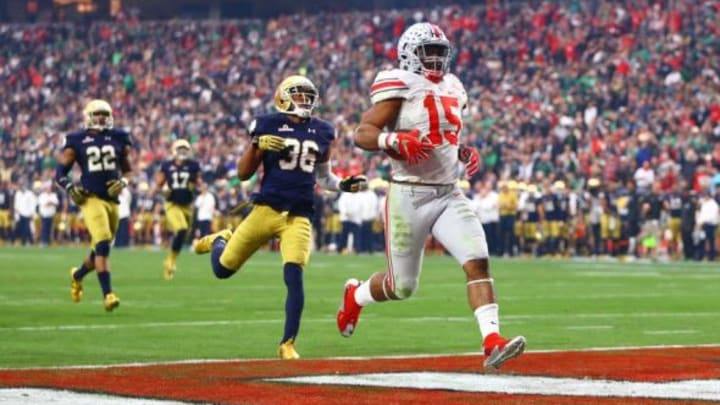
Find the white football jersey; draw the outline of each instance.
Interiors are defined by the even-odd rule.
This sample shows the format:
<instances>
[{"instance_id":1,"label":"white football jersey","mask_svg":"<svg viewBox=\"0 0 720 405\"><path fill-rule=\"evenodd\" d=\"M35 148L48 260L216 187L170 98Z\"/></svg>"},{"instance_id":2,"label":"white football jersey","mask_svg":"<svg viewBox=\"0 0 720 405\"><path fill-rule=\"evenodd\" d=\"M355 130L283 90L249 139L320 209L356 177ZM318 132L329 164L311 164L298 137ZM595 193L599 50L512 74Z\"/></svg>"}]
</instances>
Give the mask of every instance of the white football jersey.
<instances>
[{"instance_id":1,"label":"white football jersey","mask_svg":"<svg viewBox=\"0 0 720 405\"><path fill-rule=\"evenodd\" d=\"M430 158L412 166L403 161L392 159L392 178L399 181L434 184L454 184L458 179L458 144L462 127L461 114L467 104L467 95L464 87L454 74L445 74L441 82L435 83L421 75L398 69L393 69L379 72L371 88L371 100L373 104L389 99L400 98L404 99L395 127L387 130L396 131L420 130L421 138L426 138L434 144L435 148L430 154Z\"/></svg>"}]
</instances>

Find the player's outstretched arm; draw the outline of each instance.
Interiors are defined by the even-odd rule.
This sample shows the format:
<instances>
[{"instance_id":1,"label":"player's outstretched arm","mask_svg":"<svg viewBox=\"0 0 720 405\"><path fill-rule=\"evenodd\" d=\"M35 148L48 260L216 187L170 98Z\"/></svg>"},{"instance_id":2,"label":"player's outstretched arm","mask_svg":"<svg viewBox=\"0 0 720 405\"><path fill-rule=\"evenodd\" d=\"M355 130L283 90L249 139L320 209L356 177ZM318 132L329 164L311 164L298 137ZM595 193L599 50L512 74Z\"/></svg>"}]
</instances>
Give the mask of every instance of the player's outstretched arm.
<instances>
[{"instance_id":1,"label":"player's outstretched arm","mask_svg":"<svg viewBox=\"0 0 720 405\"><path fill-rule=\"evenodd\" d=\"M328 157L317 164L316 168L317 182L323 189L332 191L355 192L366 190L368 186L368 182L366 176L360 175L356 175L348 176L342 179L336 176L331 170L331 164Z\"/></svg>"},{"instance_id":2,"label":"player's outstretched arm","mask_svg":"<svg viewBox=\"0 0 720 405\"><path fill-rule=\"evenodd\" d=\"M252 143L246 150L242 157L238 161L237 165L238 177L244 181L250 179L257 169L262 161L263 151L256 144Z\"/></svg>"}]
</instances>

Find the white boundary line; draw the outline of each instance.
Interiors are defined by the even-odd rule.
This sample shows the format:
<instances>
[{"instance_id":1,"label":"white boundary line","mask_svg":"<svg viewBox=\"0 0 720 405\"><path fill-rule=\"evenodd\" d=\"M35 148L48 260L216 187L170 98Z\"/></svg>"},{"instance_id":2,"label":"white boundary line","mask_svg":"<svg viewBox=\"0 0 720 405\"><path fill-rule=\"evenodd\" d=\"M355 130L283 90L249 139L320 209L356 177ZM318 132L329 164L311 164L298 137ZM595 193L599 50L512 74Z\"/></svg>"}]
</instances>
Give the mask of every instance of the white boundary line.
<instances>
[{"instance_id":1,"label":"white boundary line","mask_svg":"<svg viewBox=\"0 0 720 405\"><path fill-rule=\"evenodd\" d=\"M102 369L132 367L140 367L193 364L207 364L233 362L237 363L256 362L270 362L279 360L264 358L229 358L227 359L191 359L171 361L125 363L98 365L80 365L37 367L0 367L0 371L27 370L51 370L74 369ZM660 345L603 347L576 349L561 349L529 350L524 353L551 353L570 352L568 353L611 351L689 348L720 348L720 343L712 343L710 344L684 345ZM454 356L481 356L482 352L466 352L462 353L421 354L409 355L369 356L347 356L306 358L303 360L321 361L344 360L403 359L436 358Z\"/></svg>"},{"instance_id":2,"label":"white boundary line","mask_svg":"<svg viewBox=\"0 0 720 405\"><path fill-rule=\"evenodd\" d=\"M720 380L698 379L660 382L630 381L621 381L602 379L513 375L494 375L471 373L445 372L396 372L390 373L335 374L272 378L267 378L263 381L303 384L328 385L342 385L354 388L361 387L401 388L478 393L497 393L511 395L532 395L606 397L629 398L645 398L720 401Z\"/></svg>"}]
</instances>

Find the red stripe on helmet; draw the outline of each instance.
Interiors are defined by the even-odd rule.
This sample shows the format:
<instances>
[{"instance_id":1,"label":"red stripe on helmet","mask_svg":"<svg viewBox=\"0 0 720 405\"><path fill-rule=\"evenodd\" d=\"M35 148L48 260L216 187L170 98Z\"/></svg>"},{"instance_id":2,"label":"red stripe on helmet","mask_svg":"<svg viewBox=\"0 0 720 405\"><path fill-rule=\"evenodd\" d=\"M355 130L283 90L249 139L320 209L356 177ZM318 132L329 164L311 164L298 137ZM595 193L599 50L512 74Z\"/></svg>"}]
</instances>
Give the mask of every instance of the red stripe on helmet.
<instances>
[{"instance_id":1,"label":"red stripe on helmet","mask_svg":"<svg viewBox=\"0 0 720 405\"><path fill-rule=\"evenodd\" d=\"M442 32L438 26L434 24L430 24L433 36L439 39L440 38L442 38Z\"/></svg>"}]
</instances>

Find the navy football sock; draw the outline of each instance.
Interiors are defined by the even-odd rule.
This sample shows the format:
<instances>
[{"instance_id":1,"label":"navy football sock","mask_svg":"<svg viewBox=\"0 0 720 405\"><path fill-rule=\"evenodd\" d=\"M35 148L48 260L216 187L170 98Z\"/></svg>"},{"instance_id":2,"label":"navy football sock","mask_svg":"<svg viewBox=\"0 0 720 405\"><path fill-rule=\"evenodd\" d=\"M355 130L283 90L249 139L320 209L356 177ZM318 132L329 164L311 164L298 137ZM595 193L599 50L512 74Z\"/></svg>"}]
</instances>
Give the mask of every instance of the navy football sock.
<instances>
[{"instance_id":1,"label":"navy football sock","mask_svg":"<svg viewBox=\"0 0 720 405\"><path fill-rule=\"evenodd\" d=\"M284 335L281 343L291 339L295 339L299 331L300 324L304 303L304 295L302 267L295 263L286 263L284 266L284 279L287 289L287 295L285 307L286 314Z\"/></svg>"},{"instance_id":2,"label":"navy football sock","mask_svg":"<svg viewBox=\"0 0 720 405\"><path fill-rule=\"evenodd\" d=\"M101 288L103 292L103 296L107 295L107 294L112 292L111 283L111 276L109 271L102 271L104 272L99 272L97 273L99 282L100 282Z\"/></svg>"},{"instance_id":3,"label":"navy football sock","mask_svg":"<svg viewBox=\"0 0 720 405\"><path fill-rule=\"evenodd\" d=\"M187 230L179 230L175 235L172 242L171 249L172 251L176 253L180 252L185 241L186 233L187 235Z\"/></svg>"},{"instance_id":4,"label":"navy football sock","mask_svg":"<svg viewBox=\"0 0 720 405\"><path fill-rule=\"evenodd\" d=\"M86 266L84 261L79 268L75 271L73 275L76 280L81 280L92 270L88 270Z\"/></svg>"},{"instance_id":5,"label":"navy football sock","mask_svg":"<svg viewBox=\"0 0 720 405\"><path fill-rule=\"evenodd\" d=\"M87 269L89 268L85 265L85 261L83 261L80 267L75 271L73 276L77 280L82 280L88 273L92 271L92 269ZM91 251L89 258L89 259L93 265L92 267L94 268L95 253Z\"/></svg>"},{"instance_id":6,"label":"navy football sock","mask_svg":"<svg viewBox=\"0 0 720 405\"><path fill-rule=\"evenodd\" d=\"M213 271L216 277L222 279L226 279L230 277L236 273L227 268L220 263L220 258L223 252L226 245L226 240L220 237L218 237L213 241L211 255L211 262Z\"/></svg>"}]
</instances>

